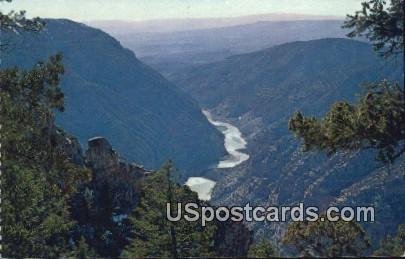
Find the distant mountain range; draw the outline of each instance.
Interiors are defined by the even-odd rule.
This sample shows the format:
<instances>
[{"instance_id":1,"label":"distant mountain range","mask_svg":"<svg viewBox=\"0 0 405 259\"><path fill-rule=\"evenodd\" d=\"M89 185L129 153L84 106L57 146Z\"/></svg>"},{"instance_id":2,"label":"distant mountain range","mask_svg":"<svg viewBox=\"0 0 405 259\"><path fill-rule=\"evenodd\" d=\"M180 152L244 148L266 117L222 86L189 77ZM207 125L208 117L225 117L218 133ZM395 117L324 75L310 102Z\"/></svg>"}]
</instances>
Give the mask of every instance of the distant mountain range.
<instances>
[{"instance_id":1,"label":"distant mountain range","mask_svg":"<svg viewBox=\"0 0 405 259\"><path fill-rule=\"evenodd\" d=\"M152 31L140 33L133 33L129 28L125 34L116 35L123 45L134 51L140 59L168 77L178 69L182 69L190 66L215 62L223 60L229 56L261 50L277 45L294 41L302 41L325 38L345 38L348 31L341 28L342 20L290 20L288 21L257 21L253 23L232 26L174 32L169 32L159 33Z\"/></svg>"},{"instance_id":2,"label":"distant mountain range","mask_svg":"<svg viewBox=\"0 0 405 259\"><path fill-rule=\"evenodd\" d=\"M312 204L324 208L329 205L352 206L369 204L376 207L377 220L376 224L363 224L371 235L374 245L388 233L393 233L401 221L405 208L401 204L405 198L405 157L400 158L389 170L374 160L375 154L371 151L358 152L354 154L340 153L330 157L318 152L302 153L298 141L288 129L288 119L298 110L309 116L323 116L334 102L342 100L354 102L362 91L361 84L383 79L397 80L403 84L403 75L404 67L402 57L398 57L388 60L378 57L369 44L352 40L331 38L318 40L294 42L284 44L256 52L229 57L223 61L179 70L170 77L174 82L196 98L203 108L210 109L216 118L228 121L239 127L247 140L250 159L237 168L210 172L206 176L217 181L213 196L214 203L232 205L245 203L275 205L290 205L304 202L307 206ZM286 225L273 223L264 228L262 223L252 224L257 234L279 239Z\"/></svg>"},{"instance_id":3,"label":"distant mountain range","mask_svg":"<svg viewBox=\"0 0 405 259\"><path fill-rule=\"evenodd\" d=\"M232 17L210 18L161 19L140 21L118 20L101 20L85 21L83 22L93 27L99 28L108 32L115 36L120 35L124 35L130 33L142 33L146 32L149 33L172 32L185 31L223 27L235 26L239 25L255 23L261 21L287 21L310 20L337 20L342 19L345 17L334 16L314 15L310 15L287 13L269 13L267 14L250 15L244 16Z\"/></svg>"},{"instance_id":4,"label":"distant mountain range","mask_svg":"<svg viewBox=\"0 0 405 259\"><path fill-rule=\"evenodd\" d=\"M118 41L100 30L67 20L47 20L45 30L38 34L24 34L10 38L6 35L2 35L3 40L9 42L10 49L3 55L1 67L14 65L29 67L40 60L44 61L49 56L58 52L63 52L66 72L62 80L62 88L66 97L66 112L57 115L57 124L78 137L82 144L86 144L89 138L100 135L108 138L118 151L126 158L141 164L148 168L155 169L168 159L172 159L179 168L191 174L207 168L216 163L224 153L223 137L205 118L196 102L188 95L146 65L139 61L131 51L122 47Z\"/></svg>"}]
</instances>

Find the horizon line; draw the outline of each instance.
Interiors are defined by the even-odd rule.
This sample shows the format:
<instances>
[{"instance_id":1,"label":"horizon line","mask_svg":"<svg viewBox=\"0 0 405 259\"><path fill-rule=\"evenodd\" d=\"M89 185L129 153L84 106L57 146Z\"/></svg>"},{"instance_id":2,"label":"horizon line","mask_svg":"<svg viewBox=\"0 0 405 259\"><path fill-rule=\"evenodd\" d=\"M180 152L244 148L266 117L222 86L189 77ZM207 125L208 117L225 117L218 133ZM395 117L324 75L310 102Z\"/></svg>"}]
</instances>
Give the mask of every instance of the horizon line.
<instances>
[{"instance_id":1,"label":"horizon line","mask_svg":"<svg viewBox=\"0 0 405 259\"><path fill-rule=\"evenodd\" d=\"M100 22L122 22L139 23L146 22L169 21L193 20L205 20L228 19L233 19L254 17L270 15L283 15L300 16L304 16L301 18L310 18L310 17L328 20L339 20L347 18L345 15L339 16L341 15L328 15L316 14L294 13L289 13L275 12L273 13L262 13L242 15L228 16L215 16L209 17L211 16L203 17L182 17L154 18L141 20L125 19L102 19L80 20L76 20L83 23ZM288 21L281 18L272 21ZM71 20L73 20L69 18L65 18ZM62 17L59 19L64 19ZM284 18L287 19L289 18Z\"/></svg>"}]
</instances>

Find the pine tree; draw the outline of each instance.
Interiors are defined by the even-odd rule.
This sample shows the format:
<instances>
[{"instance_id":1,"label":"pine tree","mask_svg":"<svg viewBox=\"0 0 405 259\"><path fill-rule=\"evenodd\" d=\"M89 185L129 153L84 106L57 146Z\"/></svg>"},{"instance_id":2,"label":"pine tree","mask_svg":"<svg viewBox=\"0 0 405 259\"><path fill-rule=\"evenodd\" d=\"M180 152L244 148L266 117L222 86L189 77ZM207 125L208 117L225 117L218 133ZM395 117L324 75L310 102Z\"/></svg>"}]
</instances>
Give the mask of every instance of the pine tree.
<instances>
[{"instance_id":1,"label":"pine tree","mask_svg":"<svg viewBox=\"0 0 405 259\"><path fill-rule=\"evenodd\" d=\"M76 191L79 185L89 179L91 172L85 168L73 164L61 146L62 142L66 140L67 135L60 129L54 126L54 120L53 109L63 110L63 95L58 86L63 67L61 63L61 55L51 57L49 63L40 63L30 70L25 71L14 68L7 69L0 71L0 96L1 100L0 113L2 126L1 131L2 157L2 193L3 255L14 257L52 257L62 255L70 250L69 235L74 223L70 218L68 210L68 197Z\"/></svg>"},{"instance_id":2,"label":"pine tree","mask_svg":"<svg viewBox=\"0 0 405 259\"><path fill-rule=\"evenodd\" d=\"M354 222L347 222L339 220L335 222L318 220L319 221L307 222L296 222L290 223L286 232L283 238L283 243L290 246L296 250L300 256L321 257L359 256L361 256L370 245L370 242L365 231L361 227L360 225Z\"/></svg>"},{"instance_id":3,"label":"pine tree","mask_svg":"<svg viewBox=\"0 0 405 259\"><path fill-rule=\"evenodd\" d=\"M375 50L381 54L387 57L393 54L403 53L404 46L404 30L405 8L404 0L390 0L390 4L387 6L387 0L370 0L362 2L362 9L353 15L347 15L347 19L344 23L343 28L349 28L353 29L348 35L349 37L366 36L373 44Z\"/></svg>"},{"instance_id":4,"label":"pine tree","mask_svg":"<svg viewBox=\"0 0 405 259\"><path fill-rule=\"evenodd\" d=\"M391 83L387 81L376 83L368 84L368 93L361 98L357 104L353 105L346 102L339 102L334 105L324 118L318 119L311 117L307 118L298 112L290 119L289 125L289 129L294 132L296 136L303 140L303 145L304 151L315 150L320 150L325 151L329 154L332 154L339 150L354 151L360 149L374 149L379 151L377 159L385 163L392 163L405 152L405 147L403 143L405 139L405 97L403 92L398 83Z\"/></svg>"},{"instance_id":5,"label":"pine tree","mask_svg":"<svg viewBox=\"0 0 405 259\"><path fill-rule=\"evenodd\" d=\"M9 68L0 71L0 108L1 128L0 135L2 162L1 166L2 200L2 255L10 257L56 257L66 255L71 252L75 244L70 235L74 223L70 218L68 210L68 197L75 192L80 184L88 180L92 173L87 169L73 164L63 149L62 144L69 137L63 131L54 125L54 110L63 111L63 94L59 87L60 77L64 72L61 55L55 55L46 63L40 62L31 69L26 71L16 68ZM23 33L27 31L40 31L45 24L38 18L30 19L25 18L25 11L4 13L0 11L0 33ZM4 42L0 42L0 51L8 45ZM11 0L0 0L0 2L11 2Z\"/></svg>"},{"instance_id":6,"label":"pine tree","mask_svg":"<svg viewBox=\"0 0 405 259\"><path fill-rule=\"evenodd\" d=\"M382 81L367 84L367 92L361 96L359 103L354 105L344 102L337 102L330 110L325 118L317 119L313 117L304 117L299 111L289 120L289 129L299 138L303 140L304 151L313 150L322 150L332 154L339 150L350 151L361 149L376 149L378 153L378 159L386 164L392 163L405 152L405 86L397 82ZM353 29L348 35L349 37L366 36L373 44L376 51L386 57L401 53L403 59L404 45L404 13L405 7L404 0L391 0L389 5L383 0L369 0L362 3L362 10L358 11L353 15L348 15L343 27Z\"/></svg>"},{"instance_id":7,"label":"pine tree","mask_svg":"<svg viewBox=\"0 0 405 259\"><path fill-rule=\"evenodd\" d=\"M143 195L139 204L134 211L131 217L132 229L132 235L131 244L124 251L122 255L125 257L169 257L210 256L214 255L213 250L213 238L215 226L209 225L203 228L199 222L189 222L182 219L176 222L170 222L166 216L166 209L167 203L171 203L171 208L172 216L175 216L177 212L177 203L183 203L183 205L189 202L201 204L196 194L191 191L188 187L177 185L172 179L173 168L170 162L158 171L148 176L145 180L143 188Z\"/></svg>"},{"instance_id":8,"label":"pine tree","mask_svg":"<svg viewBox=\"0 0 405 259\"><path fill-rule=\"evenodd\" d=\"M250 258L265 258L274 257L278 255L276 250L272 245L269 240L268 240L263 239L258 242L259 243L253 244L249 247L248 256Z\"/></svg>"}]
</instances>

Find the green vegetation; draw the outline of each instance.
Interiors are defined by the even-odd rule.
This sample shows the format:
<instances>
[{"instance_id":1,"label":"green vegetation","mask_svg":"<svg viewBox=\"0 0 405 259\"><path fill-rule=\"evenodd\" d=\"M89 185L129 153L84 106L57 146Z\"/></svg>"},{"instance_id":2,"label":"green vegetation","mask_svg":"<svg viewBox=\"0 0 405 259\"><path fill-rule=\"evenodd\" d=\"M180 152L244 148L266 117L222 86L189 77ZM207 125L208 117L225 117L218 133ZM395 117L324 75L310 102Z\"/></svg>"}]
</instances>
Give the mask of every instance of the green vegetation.
<instances>
[{"instance_id":1,"label":"green vegetation","mask_svg":"<svg viewBox=\"0 0 405 259\"><path fill-rule=\"evenodd\" d=\"M123 252L123 257L171 257L173 258L182 257L203 256L201 257L214 256L214 243L213 239L215 230L215 225L201 226L200 222L188 222L183 218L176 222L171 222L166 219L166 203L172 203L171 213L173 217L177 215L177 203L182 203L184 204L192 202L197 204L201 204L196 194L187 187L177 185L171 180L173 169L172 165L168 163L160 170L152 175L148 176L144 183L144 193L139 204L134 211L131 217L132 227L132 238L131 243Z\"/></svg>"},{"instance_id":2,"label":"green vegetation","mask_svg":"<svg viewBox=\"0 0 405 259\"><path fill-rule=\"evenodd\" d=\"M332 222L327 220L323 221L320 220L312 222L294 222L289 225L286 233L283 239L283 243L287 245L291 245L301 256L322 257L353 256L361 256L370 245L368 238L364 230L357 223L340 221Z\"/></svg>"},{"instance_id":3,"label":"green vegetation","mask_svg":"<svg viewBox=\"0 0 405 259\"><path fill-rule=\"evenodd\" d=\"M171 222L166 219L166 203L172 203L171 211L175 214L177 203L189 203L204 204L188 187L177 185L173 179L173 165L169 162L161 170L147 175L140 186L125 186L129 192L139 187L142 194L129 219L122 222L114 222L116 207L116 198L123 193L116 190L124 185L112 177L94 182L95 174L87 164L75 163L64 147L72 138L55 125L54 111L64 111L64 95L60 88L60 80L63 73L62 56L58 54L49 58L48 62L40 62L31 69L8 68L0 71L1 160L2 206L2 255L9 257L90 257L120 255L127 257L163 257L222 256L216 250L218 242L224 241L221 246L233 251L240 247L227 247L234 240L217 240L219 236L223 239L228 236L225 230L218 234L218 229L223 226L216 222L203 228L199 222L186 222L183 218L177 222ZM303 139L305 150L320 149L332 153L338 150L355 150L361 148L371 148L380 150L380 160L391 163L405 151L399 148L404 136L404 94L396 83L383 81L369 85L367 94L355 106L345 102L337 103L324 119L305 118L298 112L290 122L290 129ZM362 255L369 245L368 238L360 226L353 222L317 222L295 223L290 225L284 238L284 242L293 246L301 255L323 256ZM40 19L26 19L23 12L6 14L0 13L1 31L11 32L20 31L39 31L44 25ZM396 237L387 237L375 255L400 255L404 250L404 227L400 226ZM387 40L387 34L369 35L370 39L378 41L376 47L379 51L388 44L387 53L393 53L404 44L396 33ZM268 241L263 240L249 248L249 257L263 257L276 256L277 252ZM382 17L402 15L398 6L390 8L386 15L379 5L381 1L372 1L374 13L380 10ZM362 17L360 13L352 18L354 24L367 19L367 13L363 10ZM359 33L371 28L366 23L357 29ZM245 234L240 223L238 230L231 233ZM77 214L84 218L83 222L76 221ZM371 21L380 19L371 16ZM393 17L387 19L391 25ZM400 1L392 1L393 6ZM232 229L232 223L226 226ZM380 33L380 29L372 29Z\"/></svg>"},{"instance_id":4,"label":"green vegetation","mask_svg":"<svg viewBox=\"0 0 405 259\"><path fill-rule=\"evenodd\" d=\"M366 86L367 92L361 96L357 104L351 104L343 101L335 103L324 118L304 117L299 111L289 120L289 129L299 138L303 141L303 151L320 150L333 154L340 150L347 151L355 151L363 149L374 149L378 151L377 159L386 164L394 163L405 151L405 92L398 82L383 81L371 83ZM300 224L295 222L290 225L284 238L284 242L293 245L302 255L321 256L360 256L369 245L369 241L361 227L355 223L319 221ZM399 53L403 54L404 44L403 37L404 5L403 0L391 0L388 7L385 1L377 0L362 2L362 10L353 15L349 15L343 26L354 30L347 35L351 37L364 35L373 43L375 50L386 57ZM402 255L404 250L403 227L399 227L397 238L389 237L381 243L381 248L374 253L378 255Z\"/></svg>"},{"instance_id":5,"label":"green vegetation","mask_svg":"<svg viewBox=\"0 0 405 259\"><path fill-rule=\"evenodd\" d=\"M28 20L25 16L25 11L16 12L14 11L10 11L12 12L6 14L0 11L0 22L1 30L4 31L13 31L13 32L21 30L26 31L38 31L42 29L44 24L39 18L29 19ZM0 4L2 2L10 2L13 0L0 0Z\"/></svg>"},{"instance_id":6,"label":"green vegetation","mask_svg":"<svg viewBox=\"0 0 405 259\"><path fill-rule=\"evenodd\" d=\"M312 117L306 118L299 112L290 119L289 128L295 135L303 140L304 150L318 149L334 153L339 150L377 149L379 152L378 159L386 163L391 163L405 152L404 142L405 138L405 90L401 88L399 83L382 81L369 84L367 93L363 95L357 105L352 105L347 102L339 102L335 104L323 119L316 119ZM391 4L387 7L384 1L373 0L362 3L363 9L353 16L349 15L343 27L355 29L348 35L354 37L364 33L373 43L377 51L383 51L385 56L389 56L399 53L403 53L404 46L403 37L404 4L402 0L391 0Z\"/></svg>"},{"instance_id":7,"label":"green vegetation","mask_svg":"<svg viewBox=\"0 0 405 259\"><path fill-rule=\"evenodd\" d=\"M24 71L14 68L0 71L0 94L1 102L0 115L2 119L1 137L2 149L2 183L5 187L2 191L3 254L12 257L32 256L39 257L60 255L72 250L68 241L70 232L74 223L70 218L68 211L68 197L77 190L77 186L91 178L91 173L88 169L75 165L69 161L68 155L62 152L59 145L67 137L62 130L53 126L53 109L63 110L63 95L58 87L60 76L63 72L60 54L50 58L49 63L40 63L30 70Z\"/></svg>"},{"instance_id":8,"label":"green vegetation","mask_svg":"<svg viewBox=\"0 0 405 259\"><path fill-rule=\"evenodd\" d=\"M261 239L258 243L251 245L249 249L248 256L250 258L265 258L274 257L278 256L278 254L274 247L272 245L269 240Z\"/></svg>"},{"instance_id":9,"label":"green vegetation","mask_svg":"<svg viewBox=\"0 0 405 259\"><path fill-rule=\"evenodd\" d=\"M59 87L60 76L63 72L62 59L61 55L55 55L46 63L38 63L33 69L25 71L13 68L0 71L1 105L0 112L2 119L1 141L2 145L2 182L5 187L2 191L3 254L10 257L23 257L96 256L98 251L104 254L120 253L120 245L127 236L125 230L119 235L108 236L108 230L115 229L111 224L115 190L110 188L106 182L101 186L105 195L96 200L91 198L96 192L85 187L94 174L89 168L72 163L71 159L62 147L68 137L62 129L55 127L53 109L64 110L63 95ZM214 255L214 235L215 225L202 227L199 222L190 223L183 220L173 223L166 220L166 203L189 202L201 203L196 194L187 187L176 185L171 178L172 167L169 163L161 170L149 176L142 186L143 195L131 218L131 222L116 231L131 229L133 234L131 244L123 254L127 256L207 256ZM97 215L98 222L92 222L103 235L98 243L95 236L90 242L82 237L88 230L77 224L72 218L70 205L74 207L75 214ZM84 205L71 198L82 195L90 201ZM102 247L102 243L117 244L117 246Z\"/></svg>"},{"instance_id":10,"label":"green vegetation","mask_svg":"<svg viewBox=\"0 0 405 259\"><path fill-rule=\"evenodd\" d=\"M366 36L373 44L376 51L385 56L388 56L394 54L402 53L405 46L404 43L404 23L405 15L404 0L390 0L390 4L387 6L387 0L369 0L362 2L362 10L358 11L353 15L348 15L343 27L353 29L348 35L349 37Z\"/></svg>"},{"instance_id":11,"label":"green vegetation","mask_svg":"<svg viewBox=\"0 0 405 259\"><path fill-rule=\"evenodd\" d=\"M332 154L339 150L355 151L359 149L375 149L379 150L378 159L386 163L393 161L405 152L405 147L401 146L402 142L405 138L405 98L404 93L397 83L391 83L387 81L378 82L367 85L368 93L361 98L357 105L352 105L347 102L339 102L334 105L324 118L318 119L311 117L305 117L299 112L294 115L290 120L289 125L289 129L295 133L297 137L302 138L304 151L313 150L325 150L328 154Z\"/></svg>"},{"instance_id":12,"label":"green vegetation","mask_svg":"<svg viewBox=\"0 0 405 259\"><path fill-rule=\"evenodd\" d=\"M171 178L172 165L168 165L155 174L151 174L145 183L132 182L134 175L112 176L120 173L118 164L118 171L108 172L104 175L96 175L89 165L74 160L66 147L74 140L55 125L54 110L64 112L64 95L60 88L60 80L63 73L62 55L52 56L47 63L39 62L31 70L23 70L16 67L0 70L0 92L1 104L0 113L2 120L1 136L2 150L2 177L2 219L3 226L2 254L11 257L79 257L118 256L131 237L131 242L123 254L130 256L157 255L166 256L207 256L214 255L214 233L216 226L201 227L198 222L185 224L184 220L173 224L166 220L166 202L194 202L200 204L197 195L187 188L175 184ZM114 222L114 215L117 197L129 194L124 191L133 191L140 188L144 195L130 220ZM125 203L125 196L118 211L130 208L132 203ZM125 179L131 181L122 184Z\"/></svg>"},{"instance_id":13,"label":"green vegetation","mask_svg":"<svg viewBox=\"0 0 405 259\"><path fill-rule=\"evenodd\" d=\"M60 148L61 141L65 141L68 136L60 129L54 126L53 109L63 111L63 95L59 87L60 77L64 72L61 55L55 55L46 63L39 63L30 70L25 71L17 68L4 69L0 71L0 94L1 104L0 109L1 123L2 173L1 177L2 189L2 254L11 257L52 257L71 254L75 249L69 240L74 223L71 219L68 210L68 197L77 190L77 186L91 178L91 172L86 168L72 164L68 156ZM31 20L25 19L23 12L17 14L13 12L9 14L0 13L1 25L1 31L39 30L43 24L37 19Z\"/></svg>"},{"instance_id":14,"label":"green vegetation","mask_svg":"<svg viewBox=\"0 0 405 259\"><path fill-rule=\"evenodd\" d=\"M31 31L36 32L42 29L44 25L43 21L38 18L28 19L25 17L25 11L16 12L12 11L8 13L3 13L0 9L0 33L8 32L12 32ZM4 50L7 47L8 43L0 41L0 51ZM12 2L12 0L0 0L0 4L3 2Z\"/></svg>"}]
</instances>

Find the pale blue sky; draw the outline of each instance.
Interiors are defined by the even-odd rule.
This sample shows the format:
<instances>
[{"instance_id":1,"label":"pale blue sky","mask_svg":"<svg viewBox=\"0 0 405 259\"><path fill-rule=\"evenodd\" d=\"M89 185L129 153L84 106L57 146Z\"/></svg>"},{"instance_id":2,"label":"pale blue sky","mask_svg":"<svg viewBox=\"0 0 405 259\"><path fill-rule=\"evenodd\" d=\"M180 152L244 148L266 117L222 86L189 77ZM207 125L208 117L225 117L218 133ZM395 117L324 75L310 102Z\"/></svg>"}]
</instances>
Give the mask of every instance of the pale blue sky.
<instances>
[{"instance_id":1,"label":"pale blue sky","mask_svg":"<svg viewBox=\"0 0 405 259\"><path fill-rule=\"evenodd\" d=\"M352 13L360 7L361 0L14 0L13 4L0 4L3 11L10 7L17 10L23 9L27 11L29 16L37 16L49 18L69 18L75 20L144 20L168 18L190 18L217 17L229 17L255 14L274 13L287 13L343 16L348 13Z\"/></svg>"}]
</instances>

